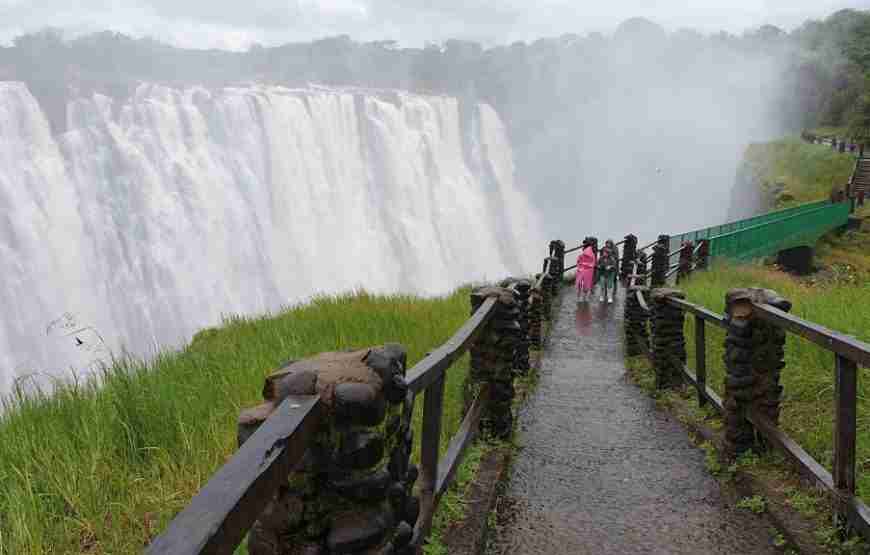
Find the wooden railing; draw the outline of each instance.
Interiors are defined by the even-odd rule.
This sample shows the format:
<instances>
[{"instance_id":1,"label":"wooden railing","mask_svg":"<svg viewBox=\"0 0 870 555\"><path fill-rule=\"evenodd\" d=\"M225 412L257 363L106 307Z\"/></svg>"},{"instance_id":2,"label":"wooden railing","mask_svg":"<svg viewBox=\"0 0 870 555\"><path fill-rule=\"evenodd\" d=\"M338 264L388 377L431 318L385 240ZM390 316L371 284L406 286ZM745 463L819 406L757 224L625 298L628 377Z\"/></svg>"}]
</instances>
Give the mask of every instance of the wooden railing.
<instances>
[{"instance_id":1,"label":"wooden railing","mask_svg":"<svg viewBox=\"0 0 870 555\"><path fill-rule=\"evenodd\" d=\"M278 490L302 459L310 442L324 423L320 396L288 397L242 445L229 461L215 473L191 501L145 549L147 555L168 554L177 555L232 554ZM412 545L420 550L431 530L433 517L441 497L453 481L466 449L478 432L488 388L485 383L467 411L459 428L448 444L445 454L438 458L444 407L444 394L447 371L474 343L497 312L498 299L489 296L451 338L407 371L405 379L411 401L404 410L413 410L416 395L423 394L423 414L420 456L420 514L415 526ZM541 304L543 288L551 296L555 287L549 280L553 258L549 256L544 263L543 272L532 288L539 293L531 302ZM530 309L541 311L541 305Z\"/></svg>"},{"instance_id":2,"label":"wooden railing","mask_svg":"<svg viewBox=\"0 0 870 555\"><path fill-rule=\"evenodd\" d=\"M855 495L855 465L857 381L857 366L870 367L870 345L790 314L770 305L753 303L754 314L759 318L779 328L816 344L834 355L834 414L833 473L829 472L774 423L760 413L751 412L745 416L766 440L781 449L807 475L828 491L836 502L834 510L866 538L870 538L870 510L864 502ZM694 317L695 373L682 364L683 373L688 382L695 386L700 404L708 402L719 412L723 412L722 400L706 384L706 323L725 329L729 327L724 317L705 308L680 299L668 298L667 303Z\"/></svg>"},{"instance_id":3,"label":"wooden railing","mask_svg":"<svg viewBox=\"0 0 870 555\"><path fill-rule=\"evenodd\" d=\"M834 501L834 512L864 537L870 540L870 509L855 493L855 466L857 381L857 366L870 367L870 345L856 339L795 316L768 304L752 303L753 315L763 321L814 343L834 354L834 414L833 473L827 470L765 415L753 410L744 416L768 442L783 451L805 475L812 479L829 493ZM695 388L699 405L710 405L721 414L725 411L719 395L707 385L707 324L727 330L730 324L725 317L706 308L679 298L667 297L664 303L694 318L694 371L681 361L677 361L684 380ZM648 320L654 316L655 307L650 307L646 299L651 287L636 285L636 279L647 277L636 272L627 287ZM644 322L643 337L633 339L647 345L648 332ZM652 361L654 357L651 348L640 352Z\"/></svg>"},{"instance_id":4,"label":"wooden railing","mask_svg":"<svg viewBox=\"0 0 870 555\"><path fill-rule=\"evenodd\" d=\"M320 397L289 397L240 448L238 452L212 477L190 503L148 547L146 554L192 555L197 554L232 554L279 487L301 459L320 422ZM450 339L411 368L407 374L408 392L413 396L424 393L420 472L421 509L414 536L419 546L429 534L433 516L441 496L453 480L466 448L477 432L481 414L481 403L486 391L482 390L468 410L458 431L450 441L445 455L439 461L439 454L446 373L453 363L465 353L496 312L496 299L488 298Z\"/></svg>"}]
</instances>

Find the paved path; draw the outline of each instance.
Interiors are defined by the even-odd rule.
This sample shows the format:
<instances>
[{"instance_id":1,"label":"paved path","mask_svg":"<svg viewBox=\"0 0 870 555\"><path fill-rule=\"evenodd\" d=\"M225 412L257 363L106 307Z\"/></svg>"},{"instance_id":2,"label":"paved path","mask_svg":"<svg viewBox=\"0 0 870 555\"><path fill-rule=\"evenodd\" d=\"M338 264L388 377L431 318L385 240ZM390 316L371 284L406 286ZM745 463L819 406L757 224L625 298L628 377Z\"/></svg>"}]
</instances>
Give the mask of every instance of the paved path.
<instances>
[{"instance_id":1,"label":"paved path","mask_svg":"<svg viewBox=\"0 0 870 555\"><path fill-rule=\"evenodd\" d=\"M767 521L744 510L728 507L715 480L706 471L703 451L691 444L683 426L655 407L654 401L626 378L622 342L622 290L613 306L594 302L577 308L570 289L565 289L543 359L539 386L519 417L519 438L522 449L515 459L505 500L511 522L497 530L489 553L501 555L615 553L696 554L739 554L776 553Z\"/></svg>"}]
</instances>

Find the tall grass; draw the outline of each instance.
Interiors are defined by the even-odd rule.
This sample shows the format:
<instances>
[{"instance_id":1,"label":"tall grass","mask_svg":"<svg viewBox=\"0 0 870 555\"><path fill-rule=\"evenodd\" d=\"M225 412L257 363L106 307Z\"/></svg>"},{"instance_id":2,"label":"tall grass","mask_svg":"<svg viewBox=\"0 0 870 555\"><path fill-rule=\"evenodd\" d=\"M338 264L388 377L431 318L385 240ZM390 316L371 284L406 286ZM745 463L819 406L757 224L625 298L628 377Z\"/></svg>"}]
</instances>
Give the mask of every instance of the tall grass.
<instances>
[{"instance_id":1,"label":"tall grass","mask_svg":"<svg viewBox=\"0 0 870 555\"><path fill-rule=\"evenodd\" d=\"M759 184L769 187L781 182L792 199L779 203L782 207L827 198L830 193L832 185L841 186L847 183L853 169L855 157L847 153L841 154L826 146L809 144L797 138L788 138L775 141L749 145L745 155L745 160Z\"/></svg>"},{"instance_id":2,"label":"tall grass","mask_svg":"<svg viewBox=\"0 0 870 555\"><path fill-rule=\"evenodd\" d=\"M309 304L266 317L228 319L221 328L201 331L183 351L163 354L148 364L120 360L105 371L101 385L74 382L60 386L50 395L18 396L10 401L0 419L0 555L59 553L137 553L150 540L236 450L236 417L241 408L259 403L264 376L286 359L296 359L324 351L360 348L390 341L402 342L408 350L409 366L451 336L469 316L468 290L461 290L445 298L425 299L403 296L384 297L361 294L316 299ZM465 358L448 371L442 443L456 431L462 416L462 383L468 370ZM415 422L419 436L419 413Z\"/></svg>"},{"instance_id":3,"label":"tall grass","mask_svg":"<svg viewBox=\"0 0 870 555\"><path fill-rule=\"evenodd\" d=\"M681 285L689 300L722 313L725 294L729 289L740 287L760 287L772 289L793 303L792 313L805 319L870 342L870 285L866 282L854 284L840 283L815 286L782 273L760 266L741 266L718 264L709 271L697 273ZM781 427L823 465L831 469L833 449L833 422L834 354L792 334L787 334L786 365L780 378L785 391L782 406ZM866 498L870 495L870 468L870 373L862 367L858 376L857 477L859 493ZM724 350L724 331L707 325L707 353L708 385L723 395L725 370L722 358ZM694 319L686 318L687 353L694 353ZM688 366L694 368L693 355Z\"/></svg>"}]
</instances>

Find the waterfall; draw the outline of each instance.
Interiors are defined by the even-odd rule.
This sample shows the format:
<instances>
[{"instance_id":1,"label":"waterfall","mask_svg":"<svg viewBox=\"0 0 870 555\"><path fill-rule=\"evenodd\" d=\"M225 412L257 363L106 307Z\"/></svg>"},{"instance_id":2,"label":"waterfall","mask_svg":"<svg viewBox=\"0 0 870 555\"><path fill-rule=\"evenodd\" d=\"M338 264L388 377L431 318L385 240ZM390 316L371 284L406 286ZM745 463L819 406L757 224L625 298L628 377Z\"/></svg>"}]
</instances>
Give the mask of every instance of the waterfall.
<instances>
[{"instance_id":1,"label":"waterfall","mask_svg":"<svg viewBox=\"0 0 870 555\"><path fill-rule=\"evenodd\" d=\"M296 89L255 85L214 90L141 84L130 98L117 99L97 94L68 101L65 132L53 136L46 117L24 83L0 82L0 259L2 263L0 334L0 393L8 392L17 376L48 376L86 372L94 363L124 351L144 357L182 344L201 328L218 324L226 314L256 315L320 294L362 288L374 292L444 293L462 283L534 271L545 248L537 217L514 177L513 159L505 129L497 113L487 105L463 106L455 98L399 92L317 88Z\"/></svg>"}]
</instances>

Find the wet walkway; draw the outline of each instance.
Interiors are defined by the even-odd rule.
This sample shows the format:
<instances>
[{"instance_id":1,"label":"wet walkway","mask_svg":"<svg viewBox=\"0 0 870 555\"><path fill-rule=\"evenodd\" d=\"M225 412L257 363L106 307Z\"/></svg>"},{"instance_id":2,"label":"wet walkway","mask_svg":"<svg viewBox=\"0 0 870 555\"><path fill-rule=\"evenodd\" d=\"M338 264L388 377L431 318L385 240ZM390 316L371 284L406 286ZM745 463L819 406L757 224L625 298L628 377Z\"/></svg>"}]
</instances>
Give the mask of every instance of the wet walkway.
<instances>
[{"instance_id":1,"label":"wet walkway","mask_svg":"<svg viewBox=\"0 0 870 555\"><path fill-rule=\"evenodd\" d=\"M543 359L539 386L519 417L519 441L522 448L514 460L505 502L511 522L496 531L489 553L498 555L617 553L694 554L776 553L767 521L744 510L728 507L715 480L706 472L704 452L691 444L682 425L655 407L654 401L628 380L625 374L622 340L622 291L612 306L594 302L577 308L570 289L565 289Z\"/></svg>"}]
</instances>

